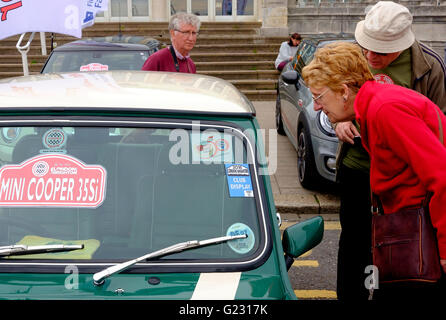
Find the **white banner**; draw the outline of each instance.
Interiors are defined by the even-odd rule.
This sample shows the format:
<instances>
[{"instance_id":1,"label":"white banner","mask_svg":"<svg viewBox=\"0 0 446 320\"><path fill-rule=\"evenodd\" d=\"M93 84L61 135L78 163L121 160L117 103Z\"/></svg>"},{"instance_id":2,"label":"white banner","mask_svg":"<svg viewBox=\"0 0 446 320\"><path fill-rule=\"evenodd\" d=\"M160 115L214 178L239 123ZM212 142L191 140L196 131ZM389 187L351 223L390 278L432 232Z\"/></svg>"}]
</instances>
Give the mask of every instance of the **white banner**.
<instances>
[{"instance_id":1,"label":"white banner","mask_svg":"<svg viewBox=\"0 0 446 320\"><path fill-rule=\"evenodd\" d=\"M0 0L0 40L11 36L29 32L51 32L69 35L79 38L82 36L82 28L93 25L96 13L107 10L108 6L108 0Z\"/></svg>"}]
</instances>

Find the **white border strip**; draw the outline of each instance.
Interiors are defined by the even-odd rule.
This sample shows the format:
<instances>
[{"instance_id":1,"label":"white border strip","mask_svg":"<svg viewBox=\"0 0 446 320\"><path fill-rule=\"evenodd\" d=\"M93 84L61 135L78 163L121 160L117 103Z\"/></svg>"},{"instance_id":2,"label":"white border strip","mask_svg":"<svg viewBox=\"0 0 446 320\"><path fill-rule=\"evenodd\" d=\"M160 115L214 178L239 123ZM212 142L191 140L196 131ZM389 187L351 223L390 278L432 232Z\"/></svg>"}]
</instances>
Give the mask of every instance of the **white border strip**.
<instances>
[{"instance_id":1,"label":"white border strip","mask_svg":"<svg viewBox=\"0 0 446 320\"><path fill-rule=\"evenodd\" d=\"M237 272L233 273L201 273L191 298L191 300L234 300L237 291L241 276L241 272Z\"/></svg>"}]
</instances>

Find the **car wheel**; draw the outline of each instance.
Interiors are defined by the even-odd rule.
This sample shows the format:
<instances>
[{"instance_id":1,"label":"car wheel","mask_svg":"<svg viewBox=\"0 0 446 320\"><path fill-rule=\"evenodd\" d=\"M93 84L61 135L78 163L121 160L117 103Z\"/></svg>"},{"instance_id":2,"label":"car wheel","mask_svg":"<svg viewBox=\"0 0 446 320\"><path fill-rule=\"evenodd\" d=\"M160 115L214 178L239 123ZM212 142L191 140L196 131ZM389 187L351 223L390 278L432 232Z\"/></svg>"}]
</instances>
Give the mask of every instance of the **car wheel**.
<instances>
[{"instance_id":1,"label":"car wheel","mask_svg":"<svg viewBox=\"0 0 446 320\"><path fill-rule=\"evenodd\" d=\"M320 180L319 174L316 167L310 135L306 126L300 125L298 130L298 138L297 145L298 143L297 154L297 161L298 177L302 187L311 189L317 186Z\"/></svg>"},{"instance_id":2,"label":"car wheel","mask_svg":"<svg viewBox=\"0 0 446 320\"><path fill-rule=\"evenodd\" d=\"M285 130L284 132L283 124L281 116L281 102L279 92L277 94L276 103L276 107L275 116L277 133L281 135L285 135Z\"/></svg>"}]
</instances>

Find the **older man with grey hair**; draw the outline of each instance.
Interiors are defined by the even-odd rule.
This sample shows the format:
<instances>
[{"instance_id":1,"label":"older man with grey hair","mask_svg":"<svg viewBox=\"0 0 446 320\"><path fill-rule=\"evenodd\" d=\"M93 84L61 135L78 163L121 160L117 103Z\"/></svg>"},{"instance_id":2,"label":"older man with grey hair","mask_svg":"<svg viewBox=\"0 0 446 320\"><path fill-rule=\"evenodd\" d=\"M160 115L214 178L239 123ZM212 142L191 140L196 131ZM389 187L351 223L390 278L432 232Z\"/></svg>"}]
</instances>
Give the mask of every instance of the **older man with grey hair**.
<instances>
[{"instance_id":1,"label":"older man with grey hair","mask_svg":"<svg viewBox=\"0 0 446 320\"><path fill-rule=\"evenodd\" d=\"M187 13L180 12L171 17L168 27L171 39L171 45L153 54L147 59L142 68L142 70L149 71L164 71L173 72L196 73L196 66L189 54L195 45L201 23L199 19L196 15Z\"/></svg>"}]
</instances>

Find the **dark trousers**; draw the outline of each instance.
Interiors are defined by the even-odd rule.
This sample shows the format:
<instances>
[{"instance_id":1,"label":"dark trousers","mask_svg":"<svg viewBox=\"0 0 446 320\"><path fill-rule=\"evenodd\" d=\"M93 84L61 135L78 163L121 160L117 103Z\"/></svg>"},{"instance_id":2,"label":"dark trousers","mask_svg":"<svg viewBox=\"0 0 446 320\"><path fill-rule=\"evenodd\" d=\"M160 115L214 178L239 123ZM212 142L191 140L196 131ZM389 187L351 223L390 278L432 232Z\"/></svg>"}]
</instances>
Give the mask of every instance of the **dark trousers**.
<instances>
[{"instance_id":1,"label":"dark trousers","mask_svg":"<svg viewBox=\"0 0 446 320\"><path fill-rule=\"evenodd\" d=\"M370 273L365 273L366 267L372 265L371 244L370 181L369 174L343 166L339 169L340 195L340 217L341 231L339 243L337 273L337 296L339 300L347 301L358 300L363 301L367 300L369 296L369 290L365 287L365 282Z\"/></svg>"},{"instance_id":2,"label":"dark trousers","mask_svg":"<svg viewBox=\"0 0 446 320\"><path fill-rule=\"evenodd\" d=\"M374 290L373 296L373 300L379 301L379 303L386 303L394 301L405 302L413 300L419 302L433 302L440 301L444 302L446 298L446 278L444 273L442 277L437 283L415 282L387 283L383 284L379 284L379 289Z\"/></svg>"},{"instance_id":3,"label":"dark trousers","mask_svg":"<svg viewBox=\"0 0 446 320\"><path fill-rule=\"evenodd\" d=\"M366 273L366 267L373 264L371 246L370 179L368 174L342 166L339 171L340 193L341 204L340 209L340 222L342 230L340 236L338 255L337 284L337 295L339 300L346 301L365 301L370 297L370 292L366 287L365 283L370 277L372 273ZM417 300L418 301L436 301L439 297L446 298L446 277L443 273L442 279L437 283L414 282L398 283L380 283L378 288L373 291L373 300L384 302Z\"/></svg>"}]
</instances>

